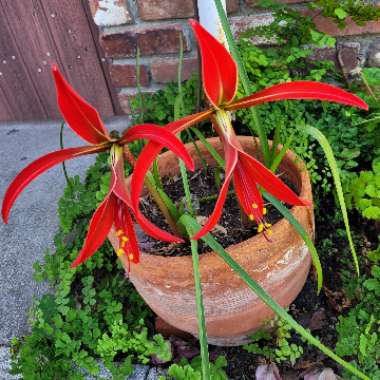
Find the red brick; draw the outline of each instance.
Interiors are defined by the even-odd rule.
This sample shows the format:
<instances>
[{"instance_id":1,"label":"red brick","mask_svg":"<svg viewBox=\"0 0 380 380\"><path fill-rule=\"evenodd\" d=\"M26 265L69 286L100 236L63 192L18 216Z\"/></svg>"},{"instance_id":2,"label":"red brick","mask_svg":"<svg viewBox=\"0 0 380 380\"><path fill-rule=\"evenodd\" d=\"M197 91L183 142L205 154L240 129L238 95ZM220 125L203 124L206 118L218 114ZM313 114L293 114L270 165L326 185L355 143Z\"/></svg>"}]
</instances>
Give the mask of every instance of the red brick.
<instances>
[{"instance_id":1,"label":"red brick","mask_svg":"<svg viewBox=\"0 0 380 380\"><path fill-rule=\"evenodd\" d=\"M138 9L140 18L146 21L153 20L157 20L177 18L185 18L194 16L194 11L193 0L137 0Z\"/></svg>"},{"instance_id":2,"label":"red brick","mask_svg":"<svg viewBox=\"0 0 380 380\"><path fill-rule=\"evenodd\" d=\"M347 18L346 21L347 26L343 29L340 29L337 25L331 18L327 18L320 15L318 11L305 10L303 13L306 15L313 17L313 20L318 30L332 36L346 36L366 34L376 34L380 33L380 21L372 21L367 23L363 26L357 26L351 18Z\"/></svg>"},{"instance_id":3,"label":"red brick","mask_svg":"<svg viewBox=\"0 0 380 380\"><path fill-rule=\"evenodd\" d=\"M179 35L181 35L183 39L184 45L184 51L188 51L189 49L187 42L183 35L182 26L178 24L172 24L165 27L155 28L151 28L140 31L137 35L137 43L141 53L141 55L152 55L156 54L177 53L179 52Z\"/></svg>"},{"instance_id":4,"label":"red brick","mask_svg":"<svg viewBox=\"0 0 380 380\"><path fill-rule=\"evenodd\" d=\"M230 13L234 13L238 12L239 8L239 0L227 0L226 3L227 12Z\"/></svg>"},{"instance_id":5,"label":"red brick","mask_svg":"<svg viewBox=\"0 0 380 380\"><path fill-rule=\"evenodd\" d=\"M155 82L160 83L176 82L177 80L178 65L179 61L178 59L156 58L152 60L151 65L152 78ZM193 73L197 71L197 58L185 58L183 62L182 79L185 80L189 79Z\"/></svg>"},{"instance_id":6,"label":"red brick","mask_svg":"<svg viewBox=\"0 0 380 380\"><path fill-rule=\"evenodd\" d=\"M136 27L124 33L104 34L101 37L101 44L107 57L112 57L116 58L125 57L135 57L138 46L141 55L151 55L158 54L179 53L179 33L182 37L184 42L184 50L188 51L189 47L183 33L181 24L169 24L171 25L166 25L154 27L150 26Z\"/></svg>"},{"instance_id":7,"label":"red brick","mask_svg":"<svg viewBox=\"0 0 380 380\"><path fill-rule=\"evenodd\" d=\"M136 35L130 32L124 33L118 33L106 35L101 35L100 39L100 43L104 51L106 57L112 57L116 58L125 57L136 57L137 42Z\"/></svg>"},{"instance_id":8,"label":"red brick","mask_svg":"<svg viewBox=\"0 0 380 380\"><path fill-rule=\"evenodd\" d=\"M136 66L132 64L114 64L110 66L110 73L112 81L115 87L119 88L122 87L134 87L137 85L136 70ZM140 86L149 86L149 77L147 67L141 64L140 69Z\"/></svg>"}]
</instances>

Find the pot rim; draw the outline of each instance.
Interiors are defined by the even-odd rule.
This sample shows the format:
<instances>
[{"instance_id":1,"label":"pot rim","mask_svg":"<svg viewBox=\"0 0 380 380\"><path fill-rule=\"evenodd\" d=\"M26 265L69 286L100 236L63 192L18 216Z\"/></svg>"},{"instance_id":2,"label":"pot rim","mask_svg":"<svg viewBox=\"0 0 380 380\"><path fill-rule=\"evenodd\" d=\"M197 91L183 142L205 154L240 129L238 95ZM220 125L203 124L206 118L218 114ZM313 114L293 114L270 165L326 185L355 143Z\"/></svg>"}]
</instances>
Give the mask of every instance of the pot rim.
<instances>
[{"instance_id":1,"label":"pot rim","mask_svg":"<svg viewBox=\"0 0 380 380\"><path fill-rule=\"evenodd\" d=\"M292 151L288 150L283 159L281 166L285 163L289 163L292 170L287 171L295 173L298 179L298 184L300 189L299 196L306 200L311 201L311 206L294 206L289 209L292 215L298 220L300 214L305 208L312 218L313 212L312 194L311 189L310 178L305 165L301 159ZM131 274L133 275L134 270L141 266L141 262L144 258L149 258L150 265L162 266L164 261L167 263L169 259L173 263L177 261L178 264L192 261L191 255L179 256L169 256L157 255L141 251L141 260L139 264L135 264L131 263ZM249 244L250 246L255 245L266 238L262 234L257 234L249 238L238 243L230 245L224 249L235 259L239 257L239 249ZM282 229L289 229L289 233L297 233L287 220L283 217L271 226L272 236L276 236L276 232ZM214 251L199 254L201 262L208 261L211 257L218 256ZM211 137L206 140L214 147L222 143L218 137ZM242 145L248 142L252 142L252 136L237 136ZM198 157L195 152L195 149L192 143L188 143L185 145L191 155L193 152L196 162ZM166 158L175 155L170 150L160 155L158 159L158 163ZM256 142L259 147L259 139L255 138ZM113 228L108 236L114 234ZM130 176L126 180L127 187L128 185ZM270 148L273 142L269 141ZM110 239L112 243L115 239Z\"/></svg>"}]
</instances>

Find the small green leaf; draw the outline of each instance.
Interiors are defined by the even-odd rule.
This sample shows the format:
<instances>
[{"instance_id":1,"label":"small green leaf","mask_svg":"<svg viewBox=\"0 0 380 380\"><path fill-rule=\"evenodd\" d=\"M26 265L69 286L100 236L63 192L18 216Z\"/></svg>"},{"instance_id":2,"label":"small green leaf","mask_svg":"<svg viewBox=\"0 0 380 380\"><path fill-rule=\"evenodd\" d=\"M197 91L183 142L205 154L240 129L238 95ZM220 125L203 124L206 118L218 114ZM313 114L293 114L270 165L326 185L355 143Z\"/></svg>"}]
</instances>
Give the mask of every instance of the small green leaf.
<instances>
[{"instance_id":1,"label":"small green leaf","mask_svg":"<svg viewBox=\"0 0 380 380\"><path fill-rule=\"evenodd\" d=\"M347 16L348 15L346 11L342 8L336 8L334 12L335 14L340 20L344 20Z\"/></svg>"}]
</instances>

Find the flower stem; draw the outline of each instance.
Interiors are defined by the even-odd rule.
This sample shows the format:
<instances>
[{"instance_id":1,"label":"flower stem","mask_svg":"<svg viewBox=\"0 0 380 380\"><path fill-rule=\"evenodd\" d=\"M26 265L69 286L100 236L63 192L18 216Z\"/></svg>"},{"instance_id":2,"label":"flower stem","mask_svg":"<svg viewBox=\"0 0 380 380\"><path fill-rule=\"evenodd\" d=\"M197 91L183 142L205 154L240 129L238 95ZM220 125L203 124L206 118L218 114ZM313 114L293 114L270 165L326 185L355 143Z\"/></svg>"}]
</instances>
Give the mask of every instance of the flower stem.
<instances>
[{"instance_id":1,"label":"flower stem","mask_svg":"<svg viewBox=\"0 0 380 380\"><path fill-rule=\"evenodd\" d=\"M181 233L180 233L176 223L169 211L158 191L156 187L156 182L155 184L154 178L151 172L148 172L145 181L145 185L148 190L149 194L151 195L164 217L172 232L177 235L181 237ZM131 165L133 168L135 164L135 159L132 153L126 144L124 147L124 153L125 157Z\"/></svg>"}]
</instances>

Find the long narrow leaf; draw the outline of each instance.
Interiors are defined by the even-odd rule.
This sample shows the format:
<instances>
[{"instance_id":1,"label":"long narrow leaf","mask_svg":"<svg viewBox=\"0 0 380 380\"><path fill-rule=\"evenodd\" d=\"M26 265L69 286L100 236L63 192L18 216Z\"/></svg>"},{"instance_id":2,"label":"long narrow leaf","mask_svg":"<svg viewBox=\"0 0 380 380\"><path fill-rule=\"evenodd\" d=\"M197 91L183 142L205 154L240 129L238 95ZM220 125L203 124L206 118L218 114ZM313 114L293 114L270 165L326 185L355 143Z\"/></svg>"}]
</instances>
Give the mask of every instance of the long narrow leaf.
<instances>
[{"instance_id":1,"label":"long narrow leaf","mask_svg":"<svg viewBox=\"0 0 380 380\"><path fill-rule=\"evenodd\" d=\"M309 343L313 345L343 367L363 380L370 380L370 378L352 365L341 358L324 345L307 330L303 327L277 303L272 298L255 280L251 278L247 272L235 261L213 237L211 234L207 234L201 239L211 248L212 248L249 287L255 294L279 316L284 320L299 334ZM201 226L189 215L184 215L180 220L187 228L192 235L198 232Z\"/></svg>"},{"instance_id":2,"label":"long narrow leaf","mask_svg":"<svg viewBox=\"0 0 380 380\"><path fill-rule=\"evenodd\" d=\"M302 226L286 207L279 201L275 197L264 191L263 192L264 198L271 202L277 209L287 220L294 228L304 241L309 250L316 273L317 277L317 290L319 294L321 290L323 281L323 273L318 253L313 243L308 234Z\"/></svg>"},{"instance_id":3,"label":"long narrow leaf","mask_svg":"<svg viewBox=\"0 0 380 380\"><path fill-rule=\"evenodd\" d=\"M293 133L291 136L289 136L285 143L280 150L276 156L276 148L274 148L275 150L272 157L273 157L270 169L271 169L272 172L276 172L276 171L282 160L289 148L292 142L294 135Z\"/></svg>"},{"instance_id":4,"label":"long narrow leaf","mask_svg":"<svg viewBox=\"0 0 380 380\"><path fill-rule=\"evenodd\" d=\"M233 37L231 29L223 6L221 0L214 0L216 6L223 30L225 34L231 53L234 59L237 64L238 68L239 77L242 83L245 92L247 96L251 94L251 86L249 78L243 62ZM265 163L268 165L270 164L270 154L268 140L265 131L260 122L259 117L257 113L255 108L251 107L250 110L255 129L260 141L263 153Z\"/></svg>"},{"instance_id":5,"label":"long narrow leaf","mask_svg":"<svg viewBox=\"0 0 380 380\"><path fill-rule=\"evenodd\" d=\"M345 202L338 168L337 163L334 156L333 151L327 139L321 131L311 126L306 126L306 132L318 141L324 152L332 174L339 202L348 239L353 258L356 271L358 276L360 275L359 265L356 250L353 241L348 218L347 210Z\"/></svg>"},{"instance_id":6,"label":"long narrow leaf","mask_svg":"<svg viewBox=\"0 0 380 380\"><path fill-rule=\"evenodd\" d=\"M209 357L207 335L203 299L201 282L199 265L198 242L195 240L191 240L191 246L193 266L194 277L195 285L195 291L197 311L197 315L199 332L199 339L201 352L202 364L202 380L210 380L210 370Z\"/></svg>"}]
</instances>

